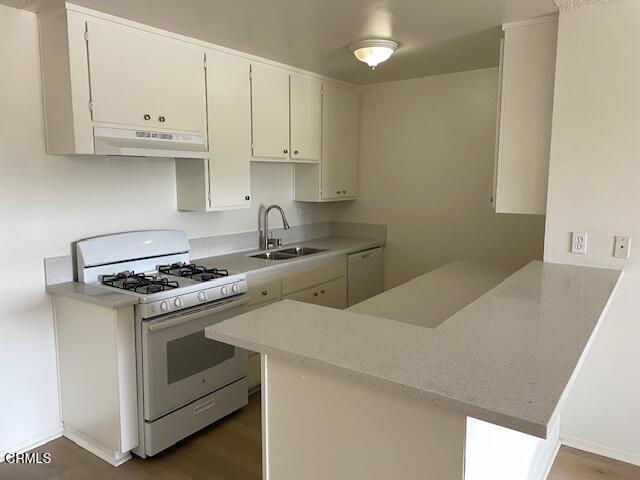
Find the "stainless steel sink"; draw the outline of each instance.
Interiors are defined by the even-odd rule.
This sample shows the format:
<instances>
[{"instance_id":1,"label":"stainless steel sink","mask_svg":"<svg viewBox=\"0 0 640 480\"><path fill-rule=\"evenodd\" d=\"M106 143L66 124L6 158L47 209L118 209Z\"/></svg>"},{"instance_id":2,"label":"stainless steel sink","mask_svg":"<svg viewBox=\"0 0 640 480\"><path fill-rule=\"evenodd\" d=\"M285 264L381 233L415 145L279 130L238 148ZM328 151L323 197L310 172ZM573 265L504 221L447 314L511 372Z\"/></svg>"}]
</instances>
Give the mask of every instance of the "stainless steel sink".
<instances>
[{"instance_id":1,"label":"stainless steel sink","mask_svg":"<svg viewBox=\"0 0 640 480\"><path fill-rule=\"evenodd\" d=\"M272 260L286 260L294 258L318 253L326 251L326 249L322 249L307 247L291 247L275 251L270 251L257 254L250 256L253 258Z\"/></svg>"},{"instance_id":2,"label":"stainless steel sink","mask_svg":"<svg viewBox=\"0 0 640 480\"><path fill-rule=\"evenodd\" d=\"M293 247L280 250L277 252L290 255L301 256L309 255L326 251L326 249L321 249L309 247Z\"/></svg>"},{"instance_id":3,"label":"stainless steel sink","mask_svg":"<svg viewBox=\"0 0 640 480\"><path fill-rule=\"evenodd\" d=\"M295 256L297 255L283 253L276 251L274 252L265 252L250 256L253 258L272 260L285 260L297 257Z\"/></svg>"}]
</instances>

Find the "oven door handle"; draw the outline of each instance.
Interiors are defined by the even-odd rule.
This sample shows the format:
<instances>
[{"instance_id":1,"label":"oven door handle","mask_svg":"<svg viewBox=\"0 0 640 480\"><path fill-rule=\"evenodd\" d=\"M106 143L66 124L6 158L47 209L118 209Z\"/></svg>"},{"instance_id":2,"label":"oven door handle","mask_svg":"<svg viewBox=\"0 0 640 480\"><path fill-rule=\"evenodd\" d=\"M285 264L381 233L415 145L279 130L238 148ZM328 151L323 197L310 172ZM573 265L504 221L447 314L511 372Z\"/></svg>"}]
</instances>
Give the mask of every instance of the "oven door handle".
<instances>
[{"instance_id":1,"label":"oven door handle","mask_svg":"<svg viewBox=\"0 0 640 480\"><path fill-rule=\"evenodd\" d=\"M151 332L155 332L181 325L203 317L218 313L247 304L250 298L246 297L242 299L231 301L220 306L199 310L190 314L183 315L179 314L167 319L148 325L148 330Z\"/></svg>"}]
</instances>

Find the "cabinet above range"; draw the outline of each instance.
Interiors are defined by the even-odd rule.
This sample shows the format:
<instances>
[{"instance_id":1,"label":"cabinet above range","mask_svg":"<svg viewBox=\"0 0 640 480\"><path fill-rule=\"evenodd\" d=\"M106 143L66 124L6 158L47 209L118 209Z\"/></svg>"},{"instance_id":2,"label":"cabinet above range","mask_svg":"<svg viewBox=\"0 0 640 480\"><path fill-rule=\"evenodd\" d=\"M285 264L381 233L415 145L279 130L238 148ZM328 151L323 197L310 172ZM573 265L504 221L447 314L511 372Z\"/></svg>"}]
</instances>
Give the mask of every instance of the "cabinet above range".
<instances>
[{"instance_id":1,"label":"cabinet above range","mask_svg":"<svg viewBox=\"0 0 640 480\"><path fill-rule=\"evenodd\" d=\"M203 157L208 149L206 123L205 52L198 46L104 19L67 9L39 15L40 41L47 150L48 154L95 154L141 156L170 156Z\"/></svg>"}]
</instances>

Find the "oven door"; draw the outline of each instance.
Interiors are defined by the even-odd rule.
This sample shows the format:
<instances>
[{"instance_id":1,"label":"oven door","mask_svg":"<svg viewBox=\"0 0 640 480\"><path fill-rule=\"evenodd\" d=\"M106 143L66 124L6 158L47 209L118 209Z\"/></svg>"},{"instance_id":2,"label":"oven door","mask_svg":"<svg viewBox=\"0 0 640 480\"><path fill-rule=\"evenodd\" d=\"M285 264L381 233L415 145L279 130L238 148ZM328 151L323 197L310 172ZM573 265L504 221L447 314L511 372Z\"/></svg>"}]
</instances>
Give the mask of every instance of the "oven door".
<instances>
[{"instance_id":1,"label":"oven door","mask_svg":"<svg viewBox=\"0 0 640 480\"><path fill-rule=\"evenodd\" d=\"M148 421L152 421L214 391L246 376L247 372L247 351L224 343L207 339L204 335L204 328L245 312L247 308L248 296L240 298L231 299L224 303L177 312L148 321L144 321L142 326L144 405L144 418Z\"/></svg>"}]
</instances>

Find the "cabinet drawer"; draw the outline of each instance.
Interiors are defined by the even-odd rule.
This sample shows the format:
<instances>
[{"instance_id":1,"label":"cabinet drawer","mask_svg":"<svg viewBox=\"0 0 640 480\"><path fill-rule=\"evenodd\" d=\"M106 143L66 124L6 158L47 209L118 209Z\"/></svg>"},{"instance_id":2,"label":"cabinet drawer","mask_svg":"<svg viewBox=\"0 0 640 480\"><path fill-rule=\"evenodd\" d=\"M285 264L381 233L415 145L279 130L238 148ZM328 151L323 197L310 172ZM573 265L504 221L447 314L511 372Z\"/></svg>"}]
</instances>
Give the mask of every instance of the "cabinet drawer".
<instances>
[{"instance_id":1,"label":"cabinet drawer","mask_svg":"<svg viewBox=\"0 0 640 480\"><path fill-rule=\"evenodd\" d=\"M312 287L346 275L346 260L341 262L323 266L314 269L293 274L282 279L282 294L285 295Z\"/></svg>"},{"instance_id":2,"label":"cabinet drawer","mask_svg":"<svg viewBox=\"0 0 640 480\"><path fill-rule=\"evenodd\" d=\"M282 283L281 279L274 279L274 280L258 282L253 284L249 281L248 288L250 299L248 304L250 309L260 307L267 303L271 303L280 300L282 291Z\"/></svg>"},{"instance_id":3,"label":"cabinet drawer","mask_svg":"<svg viewBox=\"0 0 640 480\"><path fill-rule=\"evenodd\" d=\"M343 276L328 282L306 289L288 295L283 298L292 300L335 308L342 309L346 308L347 304L347 294L346 277Z\"/></svg>"}]
</instances>

